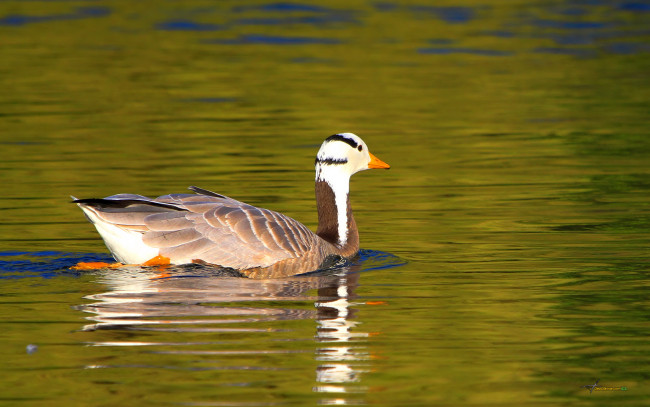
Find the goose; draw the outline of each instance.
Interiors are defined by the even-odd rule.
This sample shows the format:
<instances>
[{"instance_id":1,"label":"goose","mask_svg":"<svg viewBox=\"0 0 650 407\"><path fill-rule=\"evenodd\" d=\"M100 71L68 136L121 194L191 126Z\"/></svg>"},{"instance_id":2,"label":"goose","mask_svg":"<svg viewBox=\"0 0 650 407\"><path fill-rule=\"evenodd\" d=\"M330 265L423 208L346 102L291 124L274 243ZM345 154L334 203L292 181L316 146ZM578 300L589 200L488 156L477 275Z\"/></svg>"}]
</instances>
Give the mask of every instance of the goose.
<instances>
[{"instance_id":1,"label":"goose","mask_svg":"<svg viewBox=\"0 0 650 407\"><path fill-rule=\"evenodd\" d=\"M316 270L339 260L352 258L359 252L359 233L350 207L349 184L351 175L367 169L387 169L391 167L370 153L364 141L354 133L339 133L326 138L318 151L315 161L315 189L318 217L318 227L315 233L299 222L278 212L253 206L229 197L197 187L189 187L195 194L169 194L153 199L137 194L117 194L105 198L73 199L100 234L113 257L122 264L149 265L199 263L234 269L249 277L264 275L292 275Z\"/></svg>"}]
</instances>

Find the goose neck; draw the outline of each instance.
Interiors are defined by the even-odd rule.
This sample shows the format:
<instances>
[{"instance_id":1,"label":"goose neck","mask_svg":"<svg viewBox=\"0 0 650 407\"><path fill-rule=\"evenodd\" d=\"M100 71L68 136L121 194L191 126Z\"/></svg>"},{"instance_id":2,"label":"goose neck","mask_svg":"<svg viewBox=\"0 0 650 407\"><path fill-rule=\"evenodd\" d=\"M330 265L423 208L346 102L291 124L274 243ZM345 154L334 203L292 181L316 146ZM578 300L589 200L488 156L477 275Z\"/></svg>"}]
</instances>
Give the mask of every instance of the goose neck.
<instances>
[{"instance_id":1,"label":"goose neck","mask_svg":"<svg viewBox=\"0 0 650 407\"><path fill-rule=\"evenodd\" d=\"M358 249L358 233L350 205L349 194L349 176L329 177L325 176L330 174L325 174L317 169L317 175L315 188L318 211L318 224L317 235L336 246L340 250L342 255L347 256L355 254Z\"/></svg>"}]
</instances>

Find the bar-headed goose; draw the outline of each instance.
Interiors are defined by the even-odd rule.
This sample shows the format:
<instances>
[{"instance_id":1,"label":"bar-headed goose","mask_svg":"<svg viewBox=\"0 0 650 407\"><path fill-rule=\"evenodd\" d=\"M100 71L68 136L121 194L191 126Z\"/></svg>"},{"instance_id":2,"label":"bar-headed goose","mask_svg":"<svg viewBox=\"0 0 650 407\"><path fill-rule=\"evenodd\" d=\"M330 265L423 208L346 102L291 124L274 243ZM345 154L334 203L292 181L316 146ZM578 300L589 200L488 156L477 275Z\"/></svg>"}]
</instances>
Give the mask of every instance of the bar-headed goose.
<instances>
[{"instance_id":1,"label":"bar-headed goose","mask_svg":"<svg viewBox=\"0 0 650 407\"><path fill-rule=\"evenodd\" d=\"M189 188L197 194L170 194L153 199L133 194L120 194L101 199L74 199L97 229L116 260L126 264L152 264L151 259L170 264L206 263L239 270L250 276L261 270L279 271L282 276L315 270L331 259L352 257L359 252L359 238L349 199L349 177L359 171L376 168L390 168L387 164L372 155L361 138L351 133L340 133L327 138L318 152L315 162L316 177L315 188L318 213L318 228L315 234L298 221L277 212L253 206L216 193L195 187Z\"/></svg>"}]
</instances>

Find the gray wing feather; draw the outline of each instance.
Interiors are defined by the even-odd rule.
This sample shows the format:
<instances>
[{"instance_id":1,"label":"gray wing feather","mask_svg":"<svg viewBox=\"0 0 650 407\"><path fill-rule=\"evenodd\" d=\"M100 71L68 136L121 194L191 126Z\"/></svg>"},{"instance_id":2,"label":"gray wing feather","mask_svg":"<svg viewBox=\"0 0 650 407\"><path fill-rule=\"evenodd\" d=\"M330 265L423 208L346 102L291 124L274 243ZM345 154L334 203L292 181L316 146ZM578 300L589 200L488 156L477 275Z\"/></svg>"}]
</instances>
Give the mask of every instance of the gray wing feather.
<instances>
[{"instance_id":1,"label":"gray wing feather","mask_svg":"<svg viewBox=\"0 0 650 407\"><path fill-rule=\"evenodd\" d=\"M164 197L161 201L177 204L190 212L181 212L185 220L192 223L191 229L199 235L182 233L178 236L156 235L153 239L157 245L168 244L169 246L161 247L161 254L178 256L189 261L197 259L227 267L242 269L257 267L267 267L282 260L299 257L311 249L314 243L314 234L296 221L276 212L256 207L228 198L221 198L214 196L176 194ZM172 214L157 214L145 219L151 230L161 230L176 222L184 229L188 225L181 220L172 220L179 212ZM194 238L179 244L170 245L179 242L181 238ZM147 232L144 237L149 241L146 236L153 232ZM164 226L157 223L167 223Z\"/></svg>"},{"instance_id":2,"label":"gray wing feather","mask_svg":"<svg viewBox=\"0 0 650 407\"><path fill-rule=\"evenodd\" d=\"M188 228L172 231L149 231L143 235L143 242L150 247L159 248L173 247L188 243L198 239L203 236L193 228Z\"/></svg>"},{"instance_id":3,"label":"gray wing feather","mask_svg":"<svg viewBox=\"0 0 650 407\"><path fill-rule=\"evenodd\" d=\"M184 262L190 263L193 259L202 259L202 254L209 250L214 246L214 242L206 238L200 238L178 246L165 248L161 250L161 255L170 258L184 259Z\"/></svg>"},{"instance_id":4,"label":"gray wing feather","mask_svg":"<svg viewBox=\"0 0 650 407\"><path fill-rule=\"evenodd\" d=\"M143 231L143 242L149 246L160 249L160 254L170 258L175 263L187 263L197 260L237 269L267 267L285 259L301 257L316 246L317 238L311 231L298 222L277 212L255 207L215 193L209 195L195 194L171 194L152 199L133 194L118 194L105 199L110 200L136 200L144 202L121 208L99 209L98 214L107 222ZM179 210L153 206L156 203L170 204Z\"/></svg>"},{"instance_id":5,"label":"gray wing feather","mask_svg":"<svg viewBox=\"0 0 650 407\"><path fill-rule=\"evenodd\" d=\"M146 216L143 220L144 224L152 231L170 231L192 227L193 225L192 221L186 218L185 212L167 212Z\"/></svg>"}]
</instances>

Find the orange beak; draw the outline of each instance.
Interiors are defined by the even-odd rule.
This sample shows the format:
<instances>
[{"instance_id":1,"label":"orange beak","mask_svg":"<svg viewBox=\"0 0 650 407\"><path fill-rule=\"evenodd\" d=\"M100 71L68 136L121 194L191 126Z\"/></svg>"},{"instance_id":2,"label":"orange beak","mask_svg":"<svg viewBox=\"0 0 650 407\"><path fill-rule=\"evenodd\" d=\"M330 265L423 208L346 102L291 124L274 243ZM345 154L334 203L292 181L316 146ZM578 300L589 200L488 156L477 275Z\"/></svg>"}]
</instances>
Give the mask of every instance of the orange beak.
<instances>
[{"instance_id":1,"label":"orange beak","mask_svg":"<svg viewBox=\"0 0 650 407\"><path fill-rule=\"evenodd\" d=\"M370 159L371 159L368 165L369 170L370 169L389 169L391 165L389 165L378 158L371 153L369 153Z\"/></svg>"}]
</instances>

